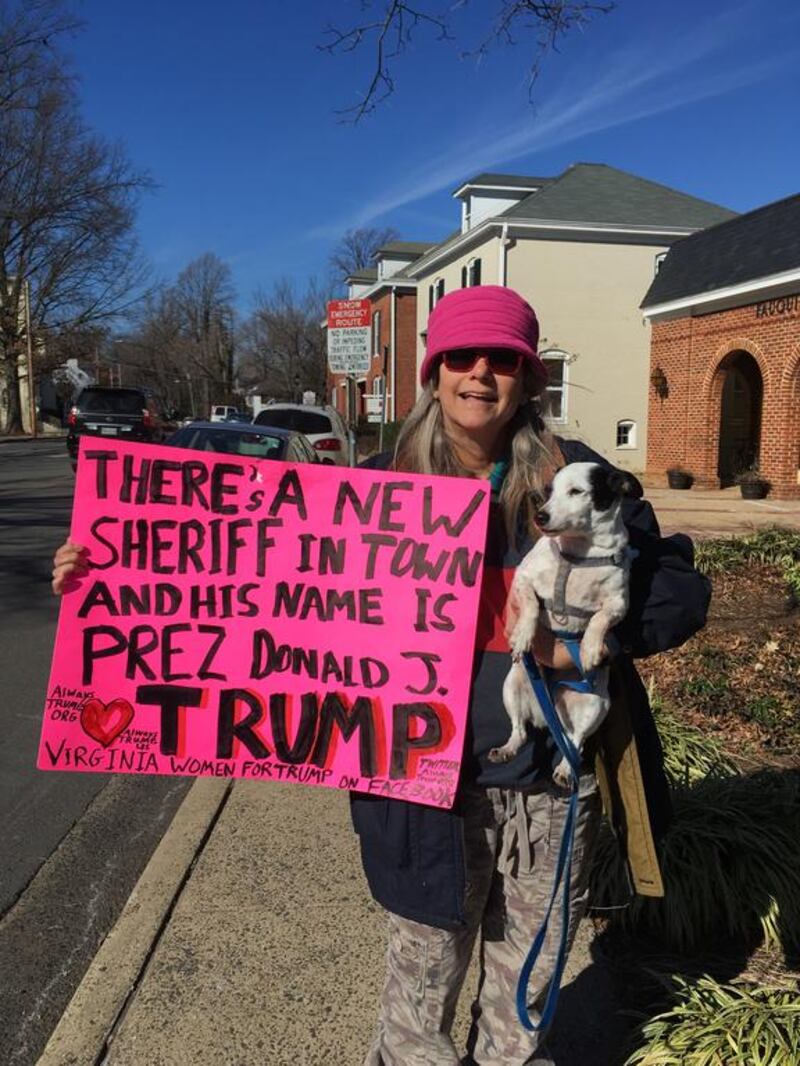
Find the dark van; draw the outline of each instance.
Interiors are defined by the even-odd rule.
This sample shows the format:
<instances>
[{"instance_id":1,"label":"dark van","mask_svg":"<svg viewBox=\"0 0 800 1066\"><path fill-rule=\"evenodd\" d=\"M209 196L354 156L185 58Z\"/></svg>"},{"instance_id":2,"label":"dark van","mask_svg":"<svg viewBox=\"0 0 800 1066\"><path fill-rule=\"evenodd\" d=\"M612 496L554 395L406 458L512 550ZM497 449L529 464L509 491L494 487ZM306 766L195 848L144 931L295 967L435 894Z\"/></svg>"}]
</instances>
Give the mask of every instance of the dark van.
<instances>
[{"instance_id":1,"label":"dark van","mask_svg":"<svg viewBox=\"0 0 800 1066\"><path fill-rule=\"evenodd\" d=\"M74 464L77 460L80 436L88 436L152 442L160 442L175 427L166 423L155 402L143 389L133 388L89 386L83 390L70 410L67 419L68 434L67 447Z\"/></svg>"}]
</instances>

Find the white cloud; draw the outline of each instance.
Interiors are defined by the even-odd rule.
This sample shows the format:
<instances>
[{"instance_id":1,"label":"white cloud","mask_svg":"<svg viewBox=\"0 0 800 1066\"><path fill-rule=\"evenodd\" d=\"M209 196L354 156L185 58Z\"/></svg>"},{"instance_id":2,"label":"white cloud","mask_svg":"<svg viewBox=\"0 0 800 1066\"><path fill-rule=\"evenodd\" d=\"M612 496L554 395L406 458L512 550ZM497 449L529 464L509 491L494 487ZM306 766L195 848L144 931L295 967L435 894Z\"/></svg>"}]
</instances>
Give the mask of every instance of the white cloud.
<instances>
[{"instance_id":1,"label":"white cloud","mask_svg":"<svg viewBox=\"0 0 800 1066\"><path fill-rule=\"evenodd\" d=\"M479 132L473 128L468 137L458 136L446 147L416 166L410 166L402 181L389 185L351 214L311 230L310 238L335 237L347 229L367 225L396 209L458 183L481 170L489 170L535 152L553 148L576 139L664 113L708 98L720 96L768 78L789 62L797 62L796 53L780 58L773 53L767 59L747 65L725 59L724 53L746 36L755 5L748 4L689 27L684 35L657 35L650 42L637 41L604 56L602 75L581 82L574 74L535 110L504 124L498 113L484 115Z\"/></svg>"}]
</instances>

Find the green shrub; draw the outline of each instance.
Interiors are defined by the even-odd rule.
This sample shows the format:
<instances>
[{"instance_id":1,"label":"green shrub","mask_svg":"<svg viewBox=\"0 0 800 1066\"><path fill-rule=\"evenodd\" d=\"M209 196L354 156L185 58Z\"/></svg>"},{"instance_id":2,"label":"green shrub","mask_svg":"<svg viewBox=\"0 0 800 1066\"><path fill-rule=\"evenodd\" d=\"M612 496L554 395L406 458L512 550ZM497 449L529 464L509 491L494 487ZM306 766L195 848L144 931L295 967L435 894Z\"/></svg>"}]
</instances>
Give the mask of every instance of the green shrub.
<instances>
[{"instance_id":1,"label":"green shrub","mask_svg":"<svg viewBox=\"0 0 800 1066\"><path fill-rule=\"evenodd\" d=\"M674 817L661 848L661 865L666 895L661 899L635 896L627 908L611 911L614 921L625 930L657 941L663 947L683 954L733 942L749 949L762 941L791 955L800 945L800 773L764 771L751 775L713 776L673 790ZM592 905L600 908L617 906L625 895L625 875L615 857L616 847L609 834L602 836L592 884Z\"/></svg>"},{"instance_id":2,"label":"green shrub","mask_svg":"<svg viewBox=\"0 0 800 1066\"><path fill-rule=\"evenodd\" d=\"M719 984L707 976L691 983L676 975L673 979L678 1001L667 1011L640 1026L639 1033L645 1043L627 1059L626 1066L768 1066L789 1066L800 1061L800 1004L796 990L774 986L762 986L743 984Z\"/></svg>"}]
</instances>

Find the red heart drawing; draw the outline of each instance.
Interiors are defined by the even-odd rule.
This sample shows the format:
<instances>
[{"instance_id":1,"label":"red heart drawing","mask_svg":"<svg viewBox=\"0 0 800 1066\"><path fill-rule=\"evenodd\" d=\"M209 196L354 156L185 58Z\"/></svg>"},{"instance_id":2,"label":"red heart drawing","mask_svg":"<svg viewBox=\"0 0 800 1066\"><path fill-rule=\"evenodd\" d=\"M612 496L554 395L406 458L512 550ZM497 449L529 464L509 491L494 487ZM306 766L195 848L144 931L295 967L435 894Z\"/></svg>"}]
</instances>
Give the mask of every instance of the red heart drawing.
<instances>
[{"instance_id":1,"label":"red heart drawing","mask_svg":"<svg viewBox=\"0 0 800 1066\"><path fill-rule=\"evenodd\" d=\"M104 747L111 745L114 741L130 723L134 714L134 709L128 701L122 698L112 699L107 705L96 697L87 701L83 706L81 712L81 724L84 731L93 739L100 743Z\"/></svg>"}]
</instances>

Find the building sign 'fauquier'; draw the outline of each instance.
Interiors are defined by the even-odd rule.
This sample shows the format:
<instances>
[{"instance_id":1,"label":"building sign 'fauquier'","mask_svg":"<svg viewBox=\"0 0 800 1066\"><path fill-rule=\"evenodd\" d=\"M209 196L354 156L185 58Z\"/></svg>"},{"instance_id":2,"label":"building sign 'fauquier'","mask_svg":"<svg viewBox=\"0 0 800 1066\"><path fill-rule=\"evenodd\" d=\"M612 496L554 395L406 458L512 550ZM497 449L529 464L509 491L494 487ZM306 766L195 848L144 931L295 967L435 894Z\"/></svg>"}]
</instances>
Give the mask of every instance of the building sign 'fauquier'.
<instances>
[{"instance_id":1,"label":"building sign 'fauquier'","mask_svg":"<svg viewBox=\"0 0 800 1066\"><path fill-rule=\"evenodd\" d=\"M793 314L800 312L800 295L796 294L769 300L763 301L756 304L756 318L772 317L776 315Z\"/></svg>"}]
</instances>

